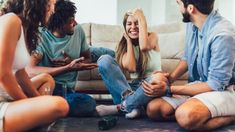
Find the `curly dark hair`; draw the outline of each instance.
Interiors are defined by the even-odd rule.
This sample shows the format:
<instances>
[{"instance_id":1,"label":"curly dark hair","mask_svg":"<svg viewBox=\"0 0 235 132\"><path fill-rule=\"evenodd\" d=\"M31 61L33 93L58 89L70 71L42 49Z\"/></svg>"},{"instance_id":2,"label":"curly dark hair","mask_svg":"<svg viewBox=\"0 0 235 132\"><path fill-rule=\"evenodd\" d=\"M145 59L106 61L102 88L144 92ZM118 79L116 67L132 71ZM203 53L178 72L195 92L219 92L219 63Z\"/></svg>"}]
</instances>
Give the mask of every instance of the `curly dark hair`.
<instances>
[{"instance_id":1,"label":"curly dark hair","mask_svg":"<svg viewBox=\"0 0 235 132\"><path fill-rule=\"evenodd\" d=\"M68 22L69 18L74 17L77 9L74 3L68 0L58 0L56 3L55 7L55 11L53 15L50 18L48 23L48 27L47 28L51 31L55 31L56 29L60 29Z\"/></svg>"},{"instance_id":2,"label":"curly dark hair","mask_svg":"<svg viewBox=\"0 0 235 132\"><path fill-rule=\"evenodd\" d=\"M206 14L208 14L206 15L210 14L214 7L214 1L216 0L181 0L184 4L185 8L186 7L190 4L194 5L201 13Z\"/></svg>"},{"instance_id":3,"label":"curly dark hair","mask_svg":"<svg viewBox=\"0 0 235 132\"><path fill-rule=\"evenodd\" d=\"M16 14L21 18L26 40L26 44L28 49L29 49L30 53L36 48L38 42L39 36L39 32L38 28L40 24L45 24L46 14L46 12L48 4L48 0L8 0L5 4L3 8L1 9L1 13L4 14L11 12L15 13Z\"/></svg>"}]
</instances>

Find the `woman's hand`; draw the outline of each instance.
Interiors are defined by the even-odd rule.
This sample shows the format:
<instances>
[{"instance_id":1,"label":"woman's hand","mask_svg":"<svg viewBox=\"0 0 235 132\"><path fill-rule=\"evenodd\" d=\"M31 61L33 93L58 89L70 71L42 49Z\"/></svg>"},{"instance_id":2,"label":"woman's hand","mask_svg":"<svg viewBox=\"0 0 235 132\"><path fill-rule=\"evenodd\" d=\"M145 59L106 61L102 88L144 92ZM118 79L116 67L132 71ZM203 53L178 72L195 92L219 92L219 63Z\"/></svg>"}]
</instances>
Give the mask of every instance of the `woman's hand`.
<instances>
[{"instance_id":1,"label":"woman's hand","mask_svg":"<svg viewBox=\"0 0 235 132\"><path fill-rule=\"evenodd\" d=\"M127 42L127 44L131 43L131 39L130 38L127 34L128 33L124 32L123 35Z\"/></svg>"},{"instance_id":2,"label":"woman's hand","mask_svg":"<svg viewBox=\"0 0 235 132\"><path fill-rule=\"evenodd\" d=\"M138 8L136 9L134 9L133 12L133 16L138 20L142 18L145 18L144 14L142 9Z\"/></svg>"},{"instance_id":3,"label":"woman's hand","mask_svg":"<svg viewBox=\"0 0 235 132\"><path fill-rule=\"evenodd\" d=\"M145 17L142 9L138 8L131 10L127 12L128 15L133 16L138 20L139 20L139 18Z\"/></svg>"}]
</instances>

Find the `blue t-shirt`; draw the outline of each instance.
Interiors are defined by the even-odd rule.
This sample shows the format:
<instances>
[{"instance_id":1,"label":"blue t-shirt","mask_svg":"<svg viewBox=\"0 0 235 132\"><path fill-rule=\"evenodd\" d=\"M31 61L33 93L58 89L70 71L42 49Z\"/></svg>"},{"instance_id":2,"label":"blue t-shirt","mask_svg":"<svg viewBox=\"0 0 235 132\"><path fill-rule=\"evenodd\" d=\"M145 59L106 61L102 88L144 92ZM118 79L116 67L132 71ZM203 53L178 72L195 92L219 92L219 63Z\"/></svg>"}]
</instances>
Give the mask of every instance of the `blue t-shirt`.
<instances>
[{"instance_id":1,"label":"blue t-shirt","mask_svg":"<svg viewBox=\"0 0 235 132\"><path fill-rule=\"evenodd\" d=\"M70 36L71 35L67 35L63 38L58 38L53 35L48 29L44 28L40 30L42 39L36 49L36 52L42 55L42 59L40 63L38 64L39 66L50 67L52 66L51 60L55 59L64 58L62 52L63 51L67 53L72 59L76 59L79 58L81 53L88 50L89 48L85 38L85 34L83 30L79 24L75 28L74 34ZM72 72L68 72L54 76L55 82L61 84L65 84L69 88L74 88L75 86L77 74L76 70Z\"/></svg>"}]
</instances>

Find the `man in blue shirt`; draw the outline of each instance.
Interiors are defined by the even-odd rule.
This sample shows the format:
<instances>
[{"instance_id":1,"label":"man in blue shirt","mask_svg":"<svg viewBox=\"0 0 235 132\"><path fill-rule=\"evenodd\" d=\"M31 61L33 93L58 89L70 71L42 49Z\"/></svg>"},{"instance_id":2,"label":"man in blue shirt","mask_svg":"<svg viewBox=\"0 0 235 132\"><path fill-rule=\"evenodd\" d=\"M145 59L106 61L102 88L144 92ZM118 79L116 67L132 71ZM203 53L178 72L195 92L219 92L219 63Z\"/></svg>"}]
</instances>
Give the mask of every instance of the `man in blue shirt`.
<instances>
[{"instance_id":1,"label":"man in blue shirt","mask_svg":"<svg viewBox=\"0 0 235 132\"><path fill-rule=\"evenodd\" d=\"M77 93L76 94L74 90L77 76L77 72L81 70L87 70L92 69L97 67L98 64L90 63L92 59L91 55L93 52L93 59L96 59L98 55L104 53L104 52L114 54L113 50L108 51L104 49L96 48L90 48L87 43L85 38L85 34L81 26L77 24L74 16L76 12L76 8L73 2L67 1L58 1L55 6L55 13L51 17L48 24L48 27L40 30L41 34L41 41L32 55L30 64L27 68L27 72L31 77L40 73L47 73L51 74L54 78L56 82L56 86L53 95L57 95L64 96L67 100L70 107L69 116L82 116L91 115L95 110L96 105L95 100L86 94Z\"/></svg>"},{"instance_id":2,"label":"man in blue shirt","mask_svg":"<svg viewBox=\"0 0 235 132\"><path fill-rule=\"evenodd\" d=\"M147 111L149 118L156 120L169 120L176 119L180 126L188 130L210 130L235 122L235 29L232 24L221 16L218 12L213 10L214 0L176 0L180 8L180 10L183 15L183 21L188 23L186 33L186 45L184 54L179 64L171 74L166 74L169 82L165 83L154 81L150 84L143 82L145 93L150 96L159 97L149 103ZM189 84L177 86L170 86L171 83L187 71L189 75Z\"/></svg>"}]
</instances>

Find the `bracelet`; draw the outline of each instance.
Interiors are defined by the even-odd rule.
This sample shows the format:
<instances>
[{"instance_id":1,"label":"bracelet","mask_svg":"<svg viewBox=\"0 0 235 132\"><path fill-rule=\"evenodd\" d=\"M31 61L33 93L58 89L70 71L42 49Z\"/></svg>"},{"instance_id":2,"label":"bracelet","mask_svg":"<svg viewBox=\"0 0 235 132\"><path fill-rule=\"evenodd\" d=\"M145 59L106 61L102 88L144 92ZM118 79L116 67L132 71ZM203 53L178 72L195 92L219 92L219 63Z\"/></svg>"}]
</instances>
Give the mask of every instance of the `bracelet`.
<instances>
[{"instance_id":1,"label":"bracelet","mask_svg":"<svg viewBox=\"0 0 235 132\"><path fill-rule=\"evenodd\" d=\"M169 85L167 85L166 89L165 96L170 97L172 97L171 89Z\"/></svg>"}]
</instances>

